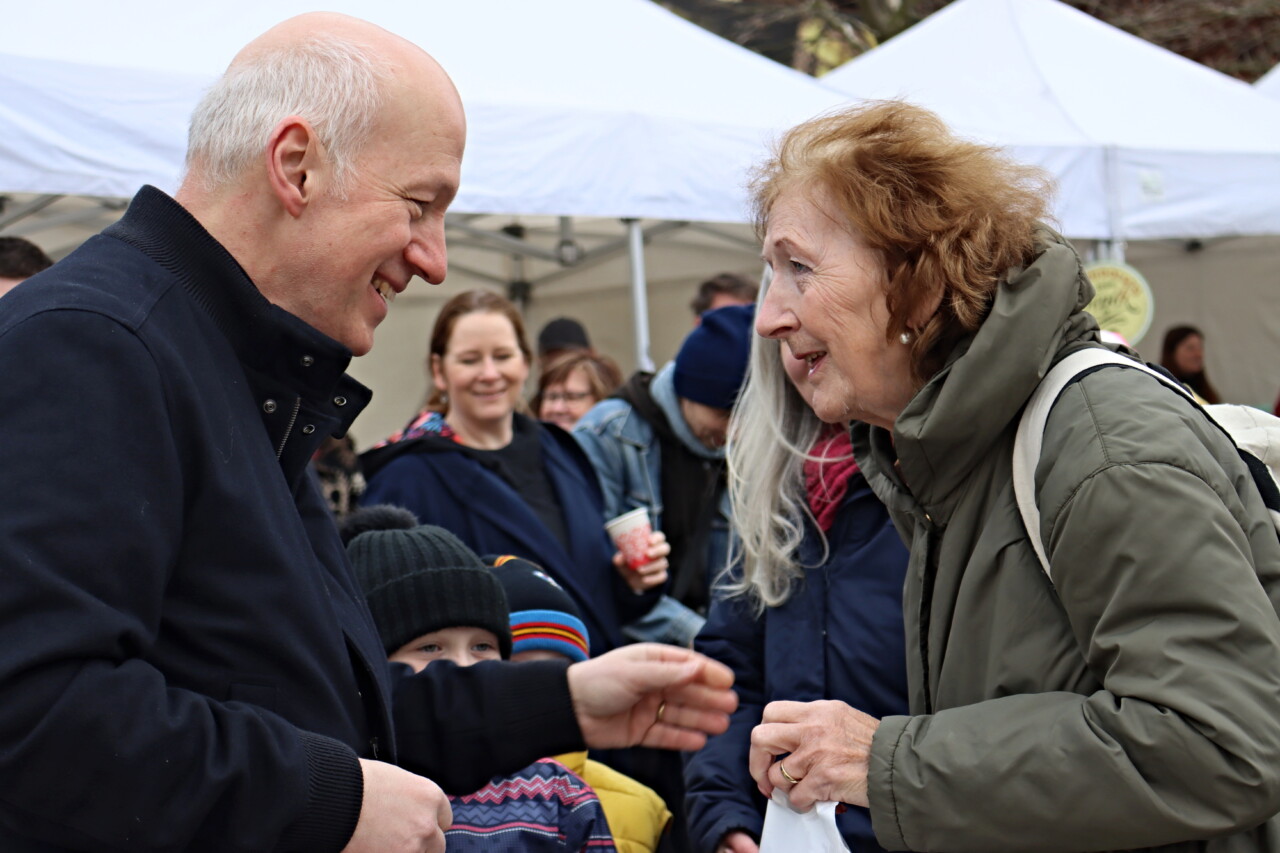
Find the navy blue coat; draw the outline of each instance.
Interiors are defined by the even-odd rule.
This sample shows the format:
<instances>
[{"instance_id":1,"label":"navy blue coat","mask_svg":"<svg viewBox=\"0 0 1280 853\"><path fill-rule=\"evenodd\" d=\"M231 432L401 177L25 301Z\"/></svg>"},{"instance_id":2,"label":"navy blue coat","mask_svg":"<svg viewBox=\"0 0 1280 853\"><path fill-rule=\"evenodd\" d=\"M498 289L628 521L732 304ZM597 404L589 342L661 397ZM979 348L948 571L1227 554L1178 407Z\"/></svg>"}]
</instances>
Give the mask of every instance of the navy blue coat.
<instances>
[{"instance_id":1,"label":"navy blue coat","mask_svg":"<svg viewBox=\"0 0 1280 853\"><path fill-rule=\"evenodd\" d=\"M659 593L633 594L612 566L613 547L603 528L602 499L598 479L581 449L566 432L550 424L532 424L526 419L522 426L538 431L544 470L560 503L568 541L567 550L537 517L522 497L502 478L450 440L433 437L413 439L370 451L363 456L369 485L361 501L366 505L390 502L413 511L421 522L446 527L478 554L512 554L537 563L574 597L588 630L591 654L595 656L626 643L620 626L648 611Z\"/></svg>"},{"instance_id":2,"label":"navy blue coat","mask_svg":"<svg viewBox=\"0 0 1280 853\"><path fill-rule=\"evenodd\" d=\"M146 187L123 219L48 271L17 287L0 306L0 623L0 851L68 850L337 851L347 842L362 807L361 757L395 758L397 742L409 764L462 791L580 740L562 671L524 674L523 666L490 663L465 672L432 665L422 676L391 678L385 654L324 502L305 471L323 435L345 430L369 394L343 373L351 352L265 299L230 255L176 201ZM393 737L393 680L396 717L407 721L406 739ZM492 728L474 722L482 709Z\"/></svg>"},{"instance_id":3,"label":"navy blue coat","mask_svg":"<svg viewBox=\"0 0 1280 853\"><path fill-rule=\"evenodd\" d=\"M728 731L688 758L685 772L690 829L696 851L709 853L728 830L743 829L759 839L765 804L746 768L752 729L760 722L764 706L771 701L838 699L875 717L908 713L901 593L909 556L885 510L860 474L855 474L828 537L831 552L827 561L810 569L785 603L757 618L749 601L741 598L715 600L694 647L734 669L740 702ZM878 850L867 809L849 806L836 820L852 852ZM821 557L821 543L812 528L798 551L802 566L816 564Z\"/></svg>"}]
</instances>

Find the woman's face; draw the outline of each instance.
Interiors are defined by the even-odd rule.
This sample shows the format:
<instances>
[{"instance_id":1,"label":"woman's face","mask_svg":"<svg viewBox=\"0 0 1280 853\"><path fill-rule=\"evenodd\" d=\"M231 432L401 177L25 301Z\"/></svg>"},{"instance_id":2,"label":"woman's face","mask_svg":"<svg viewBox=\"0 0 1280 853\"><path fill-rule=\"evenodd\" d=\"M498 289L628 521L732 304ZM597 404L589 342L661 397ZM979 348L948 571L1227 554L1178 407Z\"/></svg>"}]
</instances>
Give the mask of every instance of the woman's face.
<instances>
[{"instance_id":1,"label":"woman's face","mask_svg":"<svg viewBox=\"0 0 1280 853\"><path fill-rule=\"evenodd\" d=\"M772 280L756 315L756 330L760 335L781 340L787 373L820 419L831 424L854 419L889 428L914 394L908 346L888 335L889 313L884 291L884 271L878 255L838 222L834 205L826 204L824 196L794 188L783 192L774 204L768 218L763 257L772 270ZM791 363L798 359L804 367Z\"/></svg>"},{"instance_id":2,"label":"woman's face","mask_svg":"<svg viewBox=\"0 0 1280 853\"><path fill-rule=\"evenodd\" d=\"M1204 355L1203 340L1200 335L1190 334L1180 341L1174 350L1173 356L1179 375L1192 375L1202 373Z\"/></svg>"},{"instance_id":3,"label":"woman's face","mask_svg":"<svg viewBox=\"0 0 1280 853\"><path fill-rule=\"evenodd\" d=\"M503 314L490 312L474 312L457 317L444 356L432 356L432 373L435 386L447 394L448 404L446 418L455 425L489 424L511 418L529 373L528 364L521 350L512 324Z\"/></svg>"},{"instance_id":4,"label":"woman's face","mask_svg":"<svg viewBox=\"0 0 1280 853\"><path fill-rule=\"evenodd\" d=\"M547 385L542 394L539 418L556 424L567 431L572 429L579 419L598 401L592 393L591 386L585 373L581 368L575 368L568 375L565 382Z\"/></svg>"}]
</instances>

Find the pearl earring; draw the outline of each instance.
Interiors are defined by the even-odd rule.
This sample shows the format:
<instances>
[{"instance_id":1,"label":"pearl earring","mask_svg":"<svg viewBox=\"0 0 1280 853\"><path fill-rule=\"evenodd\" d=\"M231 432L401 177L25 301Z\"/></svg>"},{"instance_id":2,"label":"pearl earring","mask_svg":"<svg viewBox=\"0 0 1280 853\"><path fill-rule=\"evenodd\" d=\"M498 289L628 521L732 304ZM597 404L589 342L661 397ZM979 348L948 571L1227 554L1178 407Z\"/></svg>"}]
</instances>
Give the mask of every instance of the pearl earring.
<instances>
[{"instance_id":1,"label":"pearl earring","mask_svg":"<svg viewBox=\"0 0 1280 853\"><path fill-rule=\"evenodd\" d=\"M900 334L899 339L903 345L908 345L911 343L912 337L910 333L905 331Z\"/></svg>"}]
</instances>

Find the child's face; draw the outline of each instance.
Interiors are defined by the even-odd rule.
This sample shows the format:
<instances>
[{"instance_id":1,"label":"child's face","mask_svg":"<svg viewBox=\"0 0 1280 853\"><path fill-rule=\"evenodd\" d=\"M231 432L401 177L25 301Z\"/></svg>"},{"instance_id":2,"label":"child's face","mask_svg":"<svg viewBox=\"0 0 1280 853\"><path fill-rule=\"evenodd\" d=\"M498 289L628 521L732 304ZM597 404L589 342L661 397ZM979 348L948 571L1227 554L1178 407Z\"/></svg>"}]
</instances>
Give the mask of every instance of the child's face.
<instances>
[{"instance_id":1,"label":"child's face","mask_svg":"<svg viewBox=\"0 0 1280 853\"><path fill-rule=\"evenodd\" d=\"M429 663L439 660L450 660L459 666L469 666L484 660L500 660L501 655L497 637L490 630L474 627L451 627L422 635L407 643L388 657L390 661L407 664L416 672L422 671Z\"/></svg>"},{"instance_id":2,"label":"child's face","mask_svg":"<svg viewBox=\"0 0 1280 853\"><path fill-rule=\"evenodd\" d=\"M511 657L511 662L521 662L539 660L573 660L567 656L548 649L533 649L513 653Z\"/></svg>"}]
</instances>

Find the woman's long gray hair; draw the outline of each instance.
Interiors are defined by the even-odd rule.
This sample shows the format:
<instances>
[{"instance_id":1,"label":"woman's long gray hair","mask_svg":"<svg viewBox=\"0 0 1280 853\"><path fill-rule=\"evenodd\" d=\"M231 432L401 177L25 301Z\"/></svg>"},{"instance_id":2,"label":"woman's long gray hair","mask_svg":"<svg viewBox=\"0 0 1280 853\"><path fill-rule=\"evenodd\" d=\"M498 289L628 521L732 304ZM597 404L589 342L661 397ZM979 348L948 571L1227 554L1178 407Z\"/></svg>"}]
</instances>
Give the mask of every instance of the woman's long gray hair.
<instances>
[{"instance_id":1,"label":"woman's long gray hair","mask_svg":"<svg viewBox=\"0 0 1280 853\"><path fill-rule=\"evenodd\" d=\"M795 551L806 533L805 517L811 517L806 496L803 465L824 426L792 384L784 371L780 341L754 336L747 378L731 419L727 454L733 526L736 534L732 561L741 563L741 577L726 579L721 588L722 594L751 596L759 610L784 604L804 569L796 560ZM762 284L759 300L763 300L769 283Z\"/></svg>"}]
</instances>

